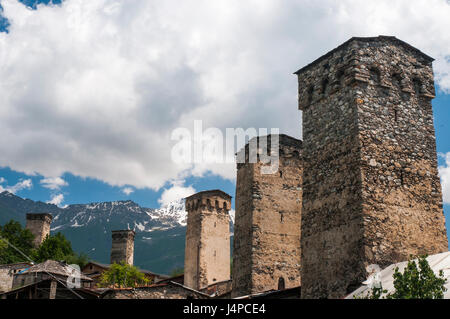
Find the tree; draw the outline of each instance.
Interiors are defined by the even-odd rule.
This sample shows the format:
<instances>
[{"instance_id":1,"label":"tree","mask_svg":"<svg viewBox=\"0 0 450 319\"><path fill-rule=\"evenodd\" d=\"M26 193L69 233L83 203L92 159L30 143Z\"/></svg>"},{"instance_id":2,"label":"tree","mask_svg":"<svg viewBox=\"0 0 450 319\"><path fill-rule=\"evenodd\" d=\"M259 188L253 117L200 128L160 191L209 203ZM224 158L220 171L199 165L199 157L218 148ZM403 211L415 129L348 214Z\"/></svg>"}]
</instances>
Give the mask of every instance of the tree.
<instances>
[{"instance_id":1,"label":"tree","mask_svg":"<svg viewBox=\"0 0 450 319\"><path fill-rule=\"evenodd\" d=\"M28 229L24 229L18 221L11 220L3 226L0 226L0 240L1 244L0 249L0 264L4 264L22 262L28 262L29 260L24 256L31 256L34 250L33 247L33 242L34 236ZM14 248L15 246L17 250Z\"/></svg>"},{"instance_id":2,"label":"tree","mask_svg":"<svg viewBox=\"0 0 450 319\"><path fill-rule=\"evenodd\" d=\"M73 250L70 241L66 239L62 233L58 232L56 235L48 236L46 238L35 252L34 251L33 257L35 261L39 263L48 260L53 260L64 261L69 264L78 264L81 268L87 264L88 260L87 256L83 254L76 254Z\"/></svg>"},{"instance_id":3,"label":"tree","mask_svg":"<svg viewBox=\"0 0 450 319\"><path fill-rule=\"evenodd\" d=\"M445 286L446 282L442 269L440 271L438 277L431 268L426 260L426 256L418 257L418 265L414 260L410 260L403 273L400 273L398 267L395 269L394 278L394 282L395 292L387 296L390 299L442 299L446 290Z\"/></svg>"},{"instance_id":4,"label":"tree","mask_svg":"<svg viewBox=\"0 0 450 319\"><path fill-rule=\"evenodd\" d=\"M386 295L385 298L390 299L442 299L446 290L445 286L446 282L443 271L441 269L438 276L437 276L429 265L425 255L417 258L417 262L411 258L402 274L396 266L393 277L394 279L394 292ZM364 299L378 299L383 298L382 295L388 292L380 286L378 287L374 287L366 296L358 297Z\"/></svg>"},{"instance_id":5,"label":"tree","mask_svg":"<svg viewBox=\"0 0 450 319\"><path fill-rule=\"evenodd\" d=\"M100 286L104 287L108 287L110 286L122 288L125 287L135 287L139 285L146 285L150 283L150 280L134 266L126 264L124 262L118 263L120 264L115 263L111 265L109 269L102 274L100 282Z\"/></svg>"}]
</instances>

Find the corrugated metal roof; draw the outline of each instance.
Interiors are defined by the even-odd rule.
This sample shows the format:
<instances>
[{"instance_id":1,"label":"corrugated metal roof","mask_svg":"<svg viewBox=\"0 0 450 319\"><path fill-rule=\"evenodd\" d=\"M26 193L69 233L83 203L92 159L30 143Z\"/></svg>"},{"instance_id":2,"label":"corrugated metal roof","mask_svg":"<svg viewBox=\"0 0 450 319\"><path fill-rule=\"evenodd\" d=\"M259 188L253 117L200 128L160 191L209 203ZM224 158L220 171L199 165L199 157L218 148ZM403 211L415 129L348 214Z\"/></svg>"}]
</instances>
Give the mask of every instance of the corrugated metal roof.
<instances>
[{"instance_id":1,"label":"corrugated metal roof","mask_svg":"<svg viewBox=\"0 0 450 319\"><path fill-rule=\"evenodd\" d=\"M48 260L44 262L33 266L29 268L22 273L27 273L42 272L61 275L66 276L72 276L76 274L83 280L91 281L92 279L78 272L78 270L65 263L57 261L52 260Z\"/></svg>"},{"instance_id":2,"label":"corrugated metal roof","mask_svg":"<svg viewBox=\"0 0 450 319\"><path fill-rule=\"evenodd\" d=\"M443 271L445 280L448 282L444 286L448 289L444 294L444 299L450 299L450 252L446 252L438 254L432 255L427 257L427 261L434 272L438 275L441 269ZM405 261L399 263L393 264L387 267L380 272L377 276L377 281L380 281L383 289L385 289L390 293L394 292L394 282L393 275L397 266L400 272L403 272L409 261ZM345 299L352 299L357 296L365 296L370 293L371 289L369 286L369 280L363 283L364 285L359 288L346 297Z\"/></svg>"}]
</instances>

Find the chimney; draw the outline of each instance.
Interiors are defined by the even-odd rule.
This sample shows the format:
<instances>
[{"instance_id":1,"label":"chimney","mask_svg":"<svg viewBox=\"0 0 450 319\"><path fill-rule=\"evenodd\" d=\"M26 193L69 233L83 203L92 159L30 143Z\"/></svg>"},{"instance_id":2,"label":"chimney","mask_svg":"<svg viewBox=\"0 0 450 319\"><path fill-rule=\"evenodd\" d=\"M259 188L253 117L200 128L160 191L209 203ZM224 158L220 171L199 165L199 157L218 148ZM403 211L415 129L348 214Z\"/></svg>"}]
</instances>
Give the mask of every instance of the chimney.
<instances>
[{"instance_id":1,"label":"chimney","mask_svg":"<svg viewBox=\"0 0 450 319\"><path fill-rule=\"evenodd\" d=\"M116 230L112 232L112 240L111 257L110 262L111 264L115 263L119 263L123 261L127 264L133 265L134 253L134 244L135 232L132 230Z\"/></svg>"},{"instance_id":2,"label":"chimney","mask_svg":"<svg viewBox=\"0 0 450 319\"><path fill-rule=\"evenodd\" d=\"M30 230L35 237L33 241L34 247L39 247L40 245L50 233L50 226L52 219L52 215L48 213L27 213L26 216L26 229Z\"/></svg>"}]
</instances>

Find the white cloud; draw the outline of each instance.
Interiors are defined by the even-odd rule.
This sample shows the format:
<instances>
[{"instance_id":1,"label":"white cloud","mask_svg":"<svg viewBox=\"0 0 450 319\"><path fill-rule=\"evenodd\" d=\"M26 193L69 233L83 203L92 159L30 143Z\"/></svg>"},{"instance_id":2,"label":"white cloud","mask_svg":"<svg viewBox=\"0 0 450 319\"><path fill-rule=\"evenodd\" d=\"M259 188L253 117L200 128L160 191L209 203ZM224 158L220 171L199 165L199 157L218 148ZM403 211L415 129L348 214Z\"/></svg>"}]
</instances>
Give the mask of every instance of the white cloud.
<instances>
[{"instance_id":1,"label":"white cloud","mask_svg":"<svg viewBox=\"0 0 450 319\"><path fill-rule=\"evenodd\" d=\"M43 187L53 190L58 190L62 187L70 185L65 181L65 180L60 177L56 177L54 178L45 178L40 181L40 185L41 183Z\"/></svg>"},{"instance_id":2,"label":"white cloud","mask_svg":"<svg viewBox=\"0 0 450 319\"><path fill-rule=\"evenodd\" d=\"M128 196L135 191L134 190L134 189L130 187L126 187L121 190L124 194Z\"/></svg>"},{"instance_id":3,"label":"white cloud","mask_svg":"<svg viewBox=\"0 0 450 319\"><path fill-rule=\"evenodd\" d=\"M7 182L5 178L1 177L0 178L0 184L2 184L6 182Z\"/></svg>"},{"instance_id":4,"label":"white cloud","mask_svg":"<svg viewBox=\"0 0 450 319\"><path fill-rule=\"evenodd\" d=\"M54 204L54 205L61 206L61 204L64 200L64 195L62 194L54 194L56 195L52 195L51 200L47 201L47 203Z\"/></svg>"},{"instance_id":5,"label":"white cloud","mask_svg":"<svg viewBox=\"0 0 450 319\"><path fill-rule=\"evenodd\" d=\"M8 186L4 187L0 185L0 192L7 191L11 193L15 194L20 191L26 189L31 189L33 185L31 179L24 179L26 180L21 180L14 185L12 186ZM7 182L6 181L4 178L1 183Z\"/></svg>"},{"instance_id":6,"label":"white cloud","mask_svg":"<svg viewBox=\"0 0 450 319\"><path fill-rule=\"evenodd\" d=\"M0 164L25 173L38 173L44 176L61 176L64 172L100 179L112 185L159 188L168 181L179 179L191 174L202 175L208 170L226 178L234 178L235 164L217 165L175 165L171 160L171 148L175 142L170 140L172 130L177 127L191 128L195 119L202 119L205 127L279 127L281 132L297 137L301 136L301 115L297 108L297 82L293 72L353 36L395 35L436 58L435 71L437 81L446 92L450 92L450 32L450 5L444 0L398 0L362 1L248 0L186 1L167 0L158 2L138 0L122 2L106 0L65 0L61 6L39 6L39 10L30 10L15 0L3 0L4 14L10 21L10 32L0 34Z\"/></svg>"},{"instance_id":7,"label":"white cloud","mask_svg":"<svg viewBox=\"0 0 450 319\"><path fill-rule=\"evenodd\" d=\"M439 167L439 174L441 178L441 182L443 195L443 202L447 204L450 204L450 152L449 152L445 154L438 154L445 158L445 163L444 165Z\"/></svg>"},{"instance_id":8,"label":"white cloud","mask_svg":"<svg viewBox=\"0 0 450 319\"><path fill-rule=\"evenodd\" d=\"M184 186L184 181L172 181L172 186L169 188L164 190L161 195L160 199L158 199L159 204L160 202L161 207L165 207L166 206L172 202L189 196L197 192L196 191L192 186Z\"/></svg>"}]
</instances>

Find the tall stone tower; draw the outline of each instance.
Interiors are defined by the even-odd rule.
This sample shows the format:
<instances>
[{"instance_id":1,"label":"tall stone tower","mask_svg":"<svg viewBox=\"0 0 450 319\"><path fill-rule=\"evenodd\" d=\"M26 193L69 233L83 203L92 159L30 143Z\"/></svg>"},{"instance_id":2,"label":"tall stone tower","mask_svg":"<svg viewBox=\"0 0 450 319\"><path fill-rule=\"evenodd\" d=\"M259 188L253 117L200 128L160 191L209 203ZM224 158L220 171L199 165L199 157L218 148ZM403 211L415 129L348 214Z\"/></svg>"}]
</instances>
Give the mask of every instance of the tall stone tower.
<instances>
[{"instance_id":1,"label":"tall stone tower","mask_svg":"<svg viewBox=\"0 0 450 319\"><path fill-rule=\"evenodd\" d=\"M116 230L112 232L112 241L111 256L110 260L111 264L115 263L119 263L123 261L129 265L133 265L134 253L134 244L135 232L132 230Z\"/></svg>"},{"instance_id":2,"label":"tall stone tower","mask_svg":"<svg viewBox=\"0 0 450 319\"><path fill-rule=\"evenodd\" d=\"M233 249L233 284L232 296L234 297L276 289L282 289L300 286L300 231L302 196L302 179L303 167L301 158L302 152L302 142L286 135L268 135L251 140L240 152L246 153L237 156L246 159L243 163L237 163L236 199L236 207ZM266 174L260 169L267 164L262 162L259 153L268 154L274 137L277 137L279 153L278 169L270 174ZM262 146L261 139L267 139ZM254 153L258 153L256 160Z\"/></svg>"},{"instance_id":3,"label":"tall stone tower","mask_svg":"<svg viewBox=\"0 0 450 319\"><path fill-rule=\"evenodd\" d=\"M191 196L186 198L186 209L188 213L187 222L185 253L184 282L185 286L198 290L215 283L225 281L230 279L230 242L229 219L229 211L231 207L231 196L219 190L211 190L197 193Z\"/></svg>"},{"instance_id":4,"label":"tall stone tower","mask_svg":"<svg viewBox=\"0 0 450 319\"><path fill-rule=\"evenodd\" d=\"M383 266L408 259L411 254L435 254L448 250L440 182L438 172L431 100L434 96L434 83L431 58L417 49L394 37L381 36L369 38L353 38L296 72L299 85L299 109L303 111L304 174L303 179L302 241L302 298L339 298L351 291L367 278L366 267L371 264Z\"/></svg>"},{"instance_id":5,"label":"tall stone tower","mask_svg":"<svg viewBox=\"0 0 450 319\"><path fill-rule=\"evenodd\" d=\"M48 213L27 213L26 216L26 229L29 229L34 236L35 236L33 242L34 247L39 247L40 245L50 233L50 227L52 219L52 215Z\"/></svg>"}]
</instances>

